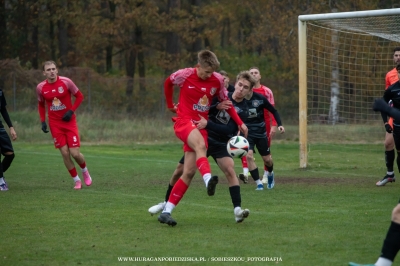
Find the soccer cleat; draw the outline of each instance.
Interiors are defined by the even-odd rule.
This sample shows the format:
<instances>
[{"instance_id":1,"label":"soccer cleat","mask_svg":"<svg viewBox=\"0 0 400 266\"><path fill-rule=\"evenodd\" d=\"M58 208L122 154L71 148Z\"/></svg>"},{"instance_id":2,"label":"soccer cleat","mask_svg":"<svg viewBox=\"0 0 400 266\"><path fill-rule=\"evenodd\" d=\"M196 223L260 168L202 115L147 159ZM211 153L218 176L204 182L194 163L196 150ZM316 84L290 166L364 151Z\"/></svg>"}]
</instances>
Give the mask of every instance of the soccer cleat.
<instances>
[{"instance_id":1,"label":"soccer cleat","mask_svg":"<svg viewBox=\"0 0 400 266\"><path fill-rule=\"evenodd\" d=\"M264 188L263 184L259 184L259 186L258 184L256 190L263 190Z\"/></svg>"},{"instance_id":2,"label":"soccer cleat","mask_svg":"<svg viewBox=\"0 0 400 266\"><path fill-rule=\"evenodd\" d=\"M0 191L8 191L9 189L7 184L4 180L4 183L0 185Z\"/></svg>"},{"instance_id":3,"label":"soccer cleat","mask_svg":"<svg viewBox=\"0 0 400 266\"><path fill-rule=\"evenodd\" d=\"M266 173L264 173L262 180L262 183L265 184L263 185L268 184L268 177Z\"/></svg>"},{"instance_id":4,"label":"soccer cleat","mask_svg":"<svg viewBox=\"0 0 400 266\"><path fill-rule=\"evenodd\" d=\"M153 206L148 209L148 212L152 215L156 214L162 211L164 208L166 204L166 202L162 202L158 204Z\"/></svg>"},{"instance_id":5,"label":"soccer cleat","mask_svg":"<svg viewBox=\"0 0 400 266\"><path fill-rule=\"evenodd\" d=\"M174 226L178 223L171 217L170 213L162 213L158 216L158 220L160 223L164 223L169 225L170 226Z\"/></svg>"},{"instance_id":6,"label":"soccer cleat","mask_svg":"<svg viewBox=\"0 0 400 266\"><path fill-rule=\"evenodd\" d=\"M218 176L212 176L207 185L207 193L209 196L213 196L215 194L215 190L216 186L218 183Z\"/></svg>"},{"instance_id":7,"label":"soccer cleat","mask_svg":"<svg viewBox=\"0 0 400 266\"><path fill-rule=\"evenodd\" d=\"M248 217L250 213L251 212L247 209L242 210L241 208L237 208L237 210L236 208L234 212L235 216L235 219L237 223L241 223L244 219Z\"/></svg>"},{"instance_id":8,"label":"soccer cleat","mask_svg":"<svg viewBox=\"0 0 400 266\"><path fill-rule=\"evenodd\" d=\"M81 181L76 181L75 184L74 189L76 190L80 190L82 186L82 185Z\"/></svg>"},{"instance_id":9,"label":"soccer cleat","mask_svg":"<svg viewBox=\"0 0 400 266\"><path fill-rule=\"evenodd\" d=\"M376 183L376 186L383 186L390 182L391 184L391 182L395 182L395 177L394 175L390 176L389 175L385 175L385 177L381 180Z\"/></svg>"},{"instance_id":10,"label":"soccer cleat","mask_svg":"<svg viewBox=\"0 0 400 266\"><path fill-rule=\"evenodd\" d=\"M349 262L348 266L375 266L375 264L358 264L353 262Z\"/></svg>"},{"instance_id":11,"label":"soccer cleat","mask_svg":"<svg viewBox=\"0 0 400 266\"><path fill-rule=\"evenodd\" d=\"M244 184L248 183L248 175L240 174L239 173L238 178L244 182L242 183L246 183Z\"/></svg>"},{"instance_id":12,"label":"soccer cleat","mask_svg":"<svg viewBox=\"0 0 400 266\"><path fill-rule=\"evenodd\" d=\"M90 186L92 184L92 180L88 170L87 170L81 174L83 174L84 181L86 185L86 186Z\"/></svg>"},{"instance_id":13,"label":"soccer cleat","mask_svg":"<svg viewBox=\"0 0 400 266\"><path fill-rule=\"evenodd\" d=\"M272 189L273 188L275 183L274 180L274 173L272 170L271 175L268 175L267 178L268 179L267 186L268 189Z\"/></svg>"}]
</instances>

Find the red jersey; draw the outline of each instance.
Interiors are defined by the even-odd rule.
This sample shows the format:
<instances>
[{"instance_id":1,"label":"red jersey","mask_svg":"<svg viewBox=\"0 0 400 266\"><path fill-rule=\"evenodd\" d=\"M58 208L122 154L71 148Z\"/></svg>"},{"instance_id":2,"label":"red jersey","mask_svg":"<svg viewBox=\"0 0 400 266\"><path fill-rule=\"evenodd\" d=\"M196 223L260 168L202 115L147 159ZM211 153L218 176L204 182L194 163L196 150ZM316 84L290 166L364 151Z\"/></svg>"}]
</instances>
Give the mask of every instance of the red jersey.
<instances>
[{"instance_id":1,"label":"red jersey","mask_svg":"<svg viewBox=\"0 0 400 266\"><path fill-rule=\"evenodd\" d=\"M45 103L47 103L47 107L49 122L61 121L64 114L69 110L75 111L75 110L83 99L83 95L79 91L77 87L73 82L73 81L66 77L58 76L56 81L53 83L48 83L47 79L38 84L36 91L39 103L39 112L41 117L41 121L45 121L45 108L44 110ZM79 101L77 97L74 105L72 104L71 95L79 95ZM75 121L75 113L70 120L71 121Z\"/></svg>"},{"instance_id":2,"label":"red jersey","mask_svg":"<svg viewBox=\"0 0 400 266\"><path fill-rule=\"evenodd\" d=\"M272 94L272 90L267 87L263 85L262 85L258 88L253 88L253 91L262 95L266 97L271 104L271 105L275 106L273 92ZM272 126L277 126L277 123L273 115L268 111L264 109L264 118L268 134L270 132L271 126L271 118L272 120Z\"/></svg>"},{"instance_id":3,"label":"red jersey","mask_svg":"<svg viewBox=\"0 0 400 266\"><path fill-rule=\"evenodd\" d=\"M385 89L386 89L391 85L398 81L399 80L398 75L398 73L395 67L394 69L393 69L386 74L385 81Z\"/></svg>"},{"instance_id":4,"label":"red jersey","mask_svg":"<svg viewBox=\"0 0 400 266\"><path fill-rule=\"evenodd\" d=\"M211 77L204 80L198 77L196 68L186 68L177 71L169 76L164 83L165 93L168 108L173 108L172 93L173 95L173 86L176 85L180 87L179 106L177 112L178 118L182 118L195 120L199 120L199 115L208 118L208 114L213 97L218 97L219 101L228 100L227 91L224 85L223 77L218 73L214 72ZM237 114L234 108L229 108L227 111L235 121L240 125L242 124L240 119Z\"/></svg>"}]
</instances>

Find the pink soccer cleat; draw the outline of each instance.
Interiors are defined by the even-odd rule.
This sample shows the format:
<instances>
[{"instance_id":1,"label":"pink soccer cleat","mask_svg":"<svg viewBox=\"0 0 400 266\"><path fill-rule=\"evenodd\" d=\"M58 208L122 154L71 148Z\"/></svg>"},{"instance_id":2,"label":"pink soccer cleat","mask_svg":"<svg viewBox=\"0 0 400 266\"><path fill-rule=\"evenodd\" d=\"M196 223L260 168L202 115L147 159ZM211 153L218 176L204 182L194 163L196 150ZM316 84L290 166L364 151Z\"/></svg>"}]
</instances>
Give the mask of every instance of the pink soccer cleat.
<instances>
[{"instance_id":1,"label":"pink soccer cleat","mask_svg":"<svg viewBox=\"0 0 400 266\"><path fill-rule=\"evenodd\" d=\"M82 186L82 185L81 181L76 181L75 184L74 189L76 190L80 190Z\"/></svg>"},{"instance_id":2,"label":"pink soccer cleat","mask_svg":"<svg viewBox=\"0 0 400 266\"><path fill-rule=\"evenodd\" d=\"M92 180L88 170L87 169L84 173L83 171L83 175L84 181L86 185L86 186L90 186L92 184Z\"/></svg>"}]
</instances>

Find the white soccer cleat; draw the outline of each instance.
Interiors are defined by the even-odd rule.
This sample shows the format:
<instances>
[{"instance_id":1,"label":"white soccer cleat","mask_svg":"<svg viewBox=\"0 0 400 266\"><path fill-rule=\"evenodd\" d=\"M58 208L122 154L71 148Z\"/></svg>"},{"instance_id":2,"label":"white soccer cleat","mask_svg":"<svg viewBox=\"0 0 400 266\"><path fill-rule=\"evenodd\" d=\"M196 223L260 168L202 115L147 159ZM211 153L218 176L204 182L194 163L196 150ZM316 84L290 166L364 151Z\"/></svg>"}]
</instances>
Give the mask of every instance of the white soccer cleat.
<instances>
[{"instance_id":1,"label":"white soccer cleat","mask_svg":"<svg viewBox=\"0 0 400 266\"><path fill-rule=\"evenodd\" d=\"M162 202L158 204L153 206L148 209L148 212L152 215L156 214L162 211L164 208L166 204L166 202Z\"/></svg>"},{"instance_id":2,"label":"white soccer cleat","mask_svg":"<svg viewBox=\"0 0 400 266\"><path fill-rule=\"evenodd\" d=\"M242 210L240 207L236 207L238 208L235 208L234 212L235 216L235 219L237 223L241 223L244 219L248 217L250 213L251 212L247 209Z\"/></svg>"},{"instance_id":3,"label":"white soccer cleat","mask_svg":"<svg viewBox=\"0 0 400 266\"><path fill-rule=\"evenodd\" d=\"M265 172L262 179L262 183L265 185L268 184L268 176Z\"/></svg>"}]
</instances>

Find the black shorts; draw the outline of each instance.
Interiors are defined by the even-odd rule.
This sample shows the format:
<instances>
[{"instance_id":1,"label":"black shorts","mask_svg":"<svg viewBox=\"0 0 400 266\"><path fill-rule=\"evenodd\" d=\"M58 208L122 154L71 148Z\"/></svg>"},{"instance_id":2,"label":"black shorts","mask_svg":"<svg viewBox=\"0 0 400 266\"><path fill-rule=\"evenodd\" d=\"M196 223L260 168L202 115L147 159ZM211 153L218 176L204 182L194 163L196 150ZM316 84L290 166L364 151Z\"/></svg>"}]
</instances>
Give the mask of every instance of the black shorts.
<instances>
[{"instance_id":1,"label":"black shorts","mask_svg":"<svg viewBox=\"0 0 400 266\"><path fill-rule=\"evenodd\" d=\"M0 128L0 146L1 152L3 155L7 152L14 152L10 137L5 129L6 128Z\"/></svg>"},{"instance_id":2,"label":"black shorts","mask_svg":"<svg viewBox=\"0 0 400 266\"><path fill-rule=\"evenodd\" d=\"M253 150L254 153L255 151L254 147L255 148L256 147L258 151L261 156L266 156L270 154L270 148L268 144L268 139L267 137L263 138L254 138L248 137L247 139L249 143L249 150Z\"/></svg>"},{"instance_id":3,"label":"black shorts","mask_svg":"<svg viewBox=\"0 0 400 266\"><path fill-rule=\"evenodd\" d=\"M209 157L209 156L213 157L214 161L219 158L230 157L231 157L227 150L227 142L215 141L217 140L211 139L209 137L208 142L207 157Z\"/></svg>"}]
</instances>

